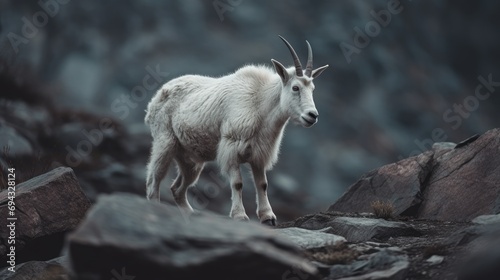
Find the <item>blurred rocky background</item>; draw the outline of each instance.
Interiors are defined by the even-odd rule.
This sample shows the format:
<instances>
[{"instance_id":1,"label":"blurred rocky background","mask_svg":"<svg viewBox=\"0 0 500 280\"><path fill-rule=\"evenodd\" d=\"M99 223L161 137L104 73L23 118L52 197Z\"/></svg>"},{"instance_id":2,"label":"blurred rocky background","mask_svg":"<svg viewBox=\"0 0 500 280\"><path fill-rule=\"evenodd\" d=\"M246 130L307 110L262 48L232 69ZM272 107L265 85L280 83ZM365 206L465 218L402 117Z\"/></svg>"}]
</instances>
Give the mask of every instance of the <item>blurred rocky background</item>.
<instances>
[{"instance_id":1,"label":"blurred rocky background","mask_svg":"<svg viewBox=\"0 0 500 280\"><path fill-rule=\"evenodd\" d=\"M316 66L330 63L330 68L316 80L315 100L320 114L320 122L309 130L289 125L282 145L280 161L270 175L270 200L282 222L312 211L324 210L364 173L375 168L430 149L434 142L449 141L458 142L472 135L499 126L500 39L498 35L500 3L493 1L313 1L246 1L242 0L188 1L100 1L43 0L39 1L0 1L0 134L0 184L5 187L7 168L15 167L19 182L60 166L72 167L86 195L93 201L98 193L121 191L144 194L145 169L151 140L148 129L143 123L146 105L160 85L177 76L190 73L216 76L231 72L248 63L270 64L271 57L289 65L292 59L277 34L288 39L305 61L307 40L312 44ZM194 207L211 209L224 214L229 212L229 188L214 165L208 165L196 189L190 191ZM254 213L254 188L247 182L245 189L247 212ZM170 200L169 180L164 180L164 200ZM174 167L168 177L175 174Z\"/></svg>"}]
</instances>

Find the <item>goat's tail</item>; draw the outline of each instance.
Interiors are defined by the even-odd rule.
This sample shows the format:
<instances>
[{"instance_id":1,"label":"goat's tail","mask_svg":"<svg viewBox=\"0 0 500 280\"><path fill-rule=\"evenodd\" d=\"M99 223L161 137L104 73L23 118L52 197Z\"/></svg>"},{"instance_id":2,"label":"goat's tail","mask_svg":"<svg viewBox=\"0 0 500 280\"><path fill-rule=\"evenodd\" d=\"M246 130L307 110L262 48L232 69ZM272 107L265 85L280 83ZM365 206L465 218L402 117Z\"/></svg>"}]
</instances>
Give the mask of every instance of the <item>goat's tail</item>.
<instances>
[{"instance_id":1,"label":"goat's tail","mask_svg":"<svg viewBox=\"0 0 500 280\"><path fill-rule=\"evenodd\" d=\"M158 113L164 104L164 103L167 99L168 95L168 93L167 89L161 88L160 88L152 99L149 103L146 111L145 122L147 125L151 125L154 120L155 120Z\"/></svg>"}]
</instances>

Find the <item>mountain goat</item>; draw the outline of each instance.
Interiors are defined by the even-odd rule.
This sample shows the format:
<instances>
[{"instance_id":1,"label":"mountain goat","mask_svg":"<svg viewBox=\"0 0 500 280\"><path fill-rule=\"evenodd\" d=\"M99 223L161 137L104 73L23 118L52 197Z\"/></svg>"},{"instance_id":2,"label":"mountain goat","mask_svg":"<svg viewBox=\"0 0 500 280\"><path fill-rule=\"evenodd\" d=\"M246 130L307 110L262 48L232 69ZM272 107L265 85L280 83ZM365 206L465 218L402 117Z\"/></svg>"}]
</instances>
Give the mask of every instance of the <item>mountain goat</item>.
<instances>
[{"instance_id":1,"label":"mountain goat","mask_svg":"<svg viewBox=\"0 0 500 280\"><path fill-rule=\"evenodd\" d=\"M237 220L248 220L242 201L242 180L239 165L245 163L250 164L257 193L257 215L262 224L276 226L276 219L267 196L267 184L266 172L276 163L284 129L289 119L307 128L317 123L318 113L313 100L314 80L329 66L326 65L313 70L312 48L306 40L308 51L308 60L304 71L294 48L280 35L292 56L295 66L286 68L278 61L271 59L276 72L265 66L247 65L231 74L217 78L195 75L186 75L173 79L162 86L148 105L145 123L150 126L153 139L150 160L147 167L147 198L160 201L160 182L165 176L171 163L174 159L178 166L178 174L171 187L174 199L180 209L189 213L194 212L186 197L187 189L196 183L206 161L216 160L221 168L222 173L230 179L232 205L229 216Z\"/></svg>"}]
</instances>

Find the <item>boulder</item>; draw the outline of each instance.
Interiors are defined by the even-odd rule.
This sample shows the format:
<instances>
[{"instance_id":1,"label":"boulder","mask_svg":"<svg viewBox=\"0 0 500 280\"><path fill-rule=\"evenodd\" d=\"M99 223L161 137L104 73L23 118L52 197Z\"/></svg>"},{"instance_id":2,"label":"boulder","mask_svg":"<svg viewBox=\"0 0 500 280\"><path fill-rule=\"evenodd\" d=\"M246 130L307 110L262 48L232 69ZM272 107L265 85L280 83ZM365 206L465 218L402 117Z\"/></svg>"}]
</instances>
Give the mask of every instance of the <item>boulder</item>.
<instances>
[{"instance_id":1,"label":"boulder","mask_svg":"<svg viewBox=\"0 0 500 280\"><path fill-rule=\"evenodd\" d=\"M480 252L474 254L468 258L466 264L460 270L458 279L465 280L474 280L478 279L485 280L498 280L500 273L500 268L498 264L500 263L500 243L496 242L488 250L484 250Z\"/></svg>"},{"instance_id":2,"label":"boulder","mask_svg":"<svg viewBox=\"0 0 500 280\"><path fill-rule=\"evenodd\" d=\"M464 245L467 253L462 265L460 266L459 279L469 280L476 279L481 279L490 280L497 279L500 274L500 268L498 265L500 262L500 223L494 223L474 225L465 230L460 232L453 237L462 237L460 245Z\"/></svg>"},{"instance_id":3,"label":"boulder","mask_svg":"<svg viewBox=\"0 0 500 280\"><path fill-rule=\"evenodd\" d=\"M434 168L426 186L422 204L418 213L419 218L445 220L469 221L480 215L500 213L500 129L494 129L487 132L471 143L436 157L437 164Z\"/></svg>"},{"instance_id":4,"label":"boulder","mask_svg":"<svg viewBox=\"0 0 500 280\"><path fill-rule=\"evenodd\" d=\"M348 188L346 192L332 205L329 207L328 211L354 212L373 212L371 205L373 201L379 201L390 202L394 208L394 215L407 215L413 212L422 202L422 193L423 185L428 177L432 168L434 151L430 151L419 155L402 160L398 162L383 166L362 176L362 178Z\"/></svg>"},{"instance_id":5,"label":"boulder","mask_svg":"<svg viewBox=\"0 0 500 280\"><path fill-rule=\"evenodd\" d=\"M394 208L394 214L412 216L425 219L463 221L469 221L480 215L500 213L500 129L493 129L478 137L472 137L458 144L453 148L449 145L434 145L433 149L417 156L384 166L365 175L357 182L352 185L328 210L332 211L355 212L372 212L371 203L378 200L390 202Z\"/></svg>"},{"instance_id":6,"label":"boulder","mask_svg":"<svg viewBox=\"0 0 500 280\"><path fill-rule=\"evenodd\" d=\"M90 204L80 187L78 182L71 168L61 167L16 185L14 200L15 208L11 216L8 207L8 189L0 192L0 217L1 221L7 221L7 217L17 219L8 221L15 224L15 244L8 243L10 231L0 230L0 264L5 267L7 250L11 245L15 245L16 262L34 259L48 259L59 256L64 240L64 234L76 227L83 218Z\"/></svg>"},{"instance_id":7,"label":"boulder","mask_svg":"<svg viewBox=\"0 0 500 280\"><path fill-rule=\"evenodd\" d=\"M240 222L205 212L188 216L181 215L177 207L149 201L139 196L124 194L103 195L99 197L96 204L89 212L85 220L67 239L67 247L73 272L76 276L88 279L111 279L118 272L142 279L280 279L291 274L298 269L309 279L316 279L317 269L302 257L299 249L281 235L268 228L252 222Z\"/></svg>"},{"instance_id":8,"label":"boulder","mask_svg":"<svg viewBox=\"0 0 500 280\"><path fill-rule=\"evenodd\" d=\"M70 279L66 269L66 257L61 257L47 261L31 261L17 265L14 273L10 271L6 268L0 271L0 279L19 280L35 279L38 280L66 280Z\"/></svg>"}]
</instances>

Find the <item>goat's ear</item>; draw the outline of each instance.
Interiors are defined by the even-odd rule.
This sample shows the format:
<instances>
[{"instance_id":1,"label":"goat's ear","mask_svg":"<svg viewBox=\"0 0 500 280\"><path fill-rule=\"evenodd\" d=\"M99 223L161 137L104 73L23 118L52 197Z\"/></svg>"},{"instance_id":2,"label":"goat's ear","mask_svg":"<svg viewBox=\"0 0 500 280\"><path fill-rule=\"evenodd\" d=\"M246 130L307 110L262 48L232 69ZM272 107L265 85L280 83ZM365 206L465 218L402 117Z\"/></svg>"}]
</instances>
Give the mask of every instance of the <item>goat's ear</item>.
<instances>
[{"instance_id":1,"label":"goat's ear","mask_svg":"<svg viewBox=\"0 0 500 280\"><path fill-rule=\"evenodd\" d=\"M271 59L272 62L278 75L281 77L283 84L286 84L290 78L288 72L287 72L285 67L279 62L273 59Z\"/></svg>"},{"instance_id":2,"label":"goat's ear","mask_svg":"<svg viewBox=\"0 0 500 280\"><path fill-rule=\"evenodd\" d=\"M312 78L315 78L319 76L325 69L329 67L329 65L325 65L323 66L318 68L312 71Z\"/></svg>"}]
</instances>

